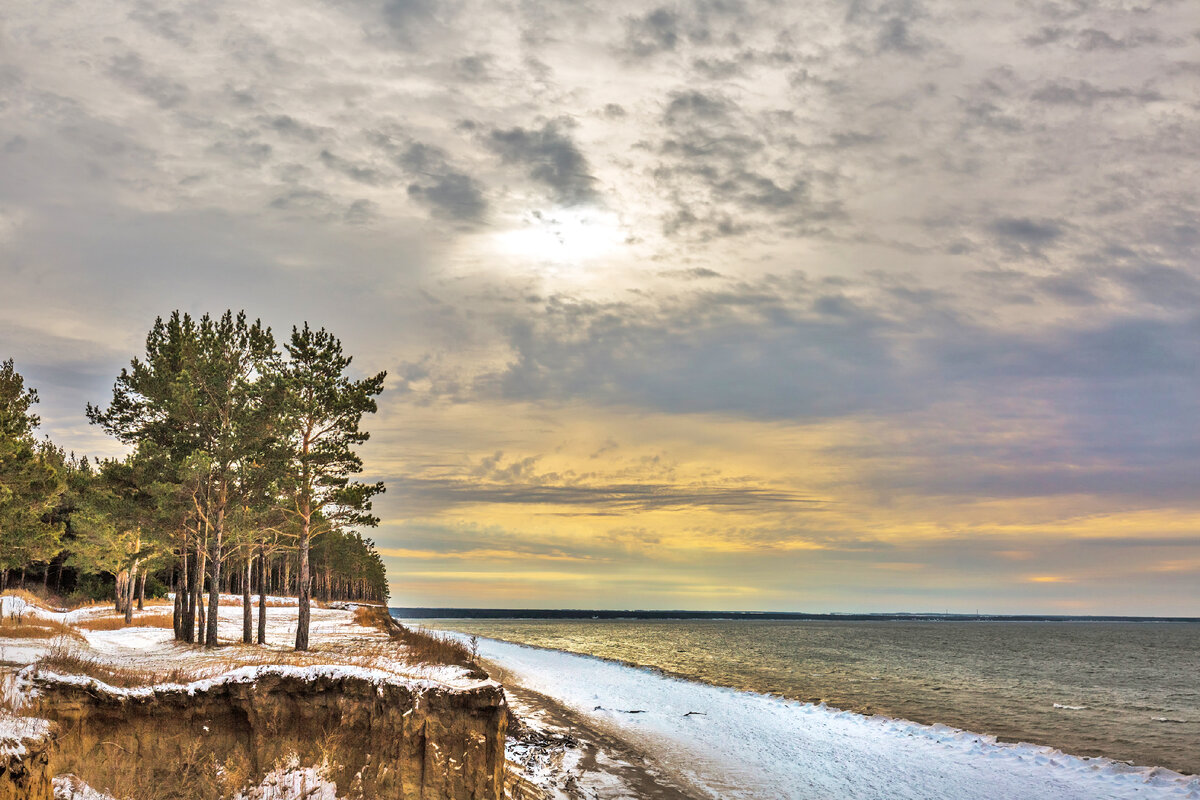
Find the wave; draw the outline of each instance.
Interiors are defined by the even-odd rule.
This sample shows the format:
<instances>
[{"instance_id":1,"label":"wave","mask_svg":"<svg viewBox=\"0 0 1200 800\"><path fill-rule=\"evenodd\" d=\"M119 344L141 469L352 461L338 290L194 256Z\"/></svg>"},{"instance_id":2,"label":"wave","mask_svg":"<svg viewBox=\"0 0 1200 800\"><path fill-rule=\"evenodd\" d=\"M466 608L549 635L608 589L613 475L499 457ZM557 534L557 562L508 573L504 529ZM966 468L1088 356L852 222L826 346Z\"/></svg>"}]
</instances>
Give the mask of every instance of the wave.
<instances>
[{"instance_id":1,"label":"wave","mask_svg":"<svg viewBox=\"0 0 1200 800\"><path fill-rule=\"evenodd\" d=\"M1057 709L1075 711L1084 710L1088 709L1088 706L1078 705L1072 705L1053 703L1053 708Z\"/></svg>"}]
</instances>

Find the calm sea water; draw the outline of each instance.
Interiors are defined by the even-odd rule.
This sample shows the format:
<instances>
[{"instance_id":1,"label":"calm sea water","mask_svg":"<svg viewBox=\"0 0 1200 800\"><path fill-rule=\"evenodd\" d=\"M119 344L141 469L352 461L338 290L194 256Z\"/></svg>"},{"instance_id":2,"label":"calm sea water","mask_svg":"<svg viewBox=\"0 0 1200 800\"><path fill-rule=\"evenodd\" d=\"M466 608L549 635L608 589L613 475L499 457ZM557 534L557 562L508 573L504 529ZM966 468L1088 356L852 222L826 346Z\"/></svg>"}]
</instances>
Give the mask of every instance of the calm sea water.
<instances>
[{"instance_id":1,"label":"calm sea water","mask_svg":"<svg viewBox=\"0 0 1200 800\"><path fill-rule=\"evenodd\" d=\"M1101 756L1200 774L1200 624L1046 622L901 622L470 620L423 620L427 626L618 660L717 685L779 695L867 713L879 713L929 724L942 723L1011 740L1050 745L1077 755Z\"/></svg>"}]
</instances>

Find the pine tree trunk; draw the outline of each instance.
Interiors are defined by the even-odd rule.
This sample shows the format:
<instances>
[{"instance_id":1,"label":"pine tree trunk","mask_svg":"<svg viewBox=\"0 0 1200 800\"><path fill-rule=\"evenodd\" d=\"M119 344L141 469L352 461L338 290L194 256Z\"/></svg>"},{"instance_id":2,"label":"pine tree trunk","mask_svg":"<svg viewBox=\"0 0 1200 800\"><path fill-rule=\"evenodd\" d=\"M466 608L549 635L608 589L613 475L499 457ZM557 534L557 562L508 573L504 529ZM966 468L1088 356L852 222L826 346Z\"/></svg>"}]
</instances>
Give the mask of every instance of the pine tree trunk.
<instances>
[{"instance_id":1,"label":"pine tree trunk","mask_svg":"<svg viewBox=\"0 0 1200 800\"><path fill-rule=\"evenodd\" d=\"M184 580L183 575L186 574L186 565L181 570L178 566L173 572L172 581L172 587L174 592L173 605L173 625L174 637L176 641L182 640L183 603L183 595L184 591L183 584Z\"/></svg>"},{"instance_id":2,"label":"pine tree trunk","mask_svg":"<svg viewBox=\"0 0 1200 800\"><path fill-rule=\"evenodd\" d=\"M125 592L124 603L124 620L126 625L131 624L133 611L133 597L137 579L138 561L135 559L130 571Z\"/></svg>"},{"instance_id":3,"label":"pine tree trunk","mask_svg":"<svg viewBox=\"0 0 1200 800\"><path fill-rule=\"evenodd\" d=\"M257 634L257 643L261 645L266 643L266 622L268 581L269 572L263 547L260 543L259 552L259 608Z\"/></svg>"},{"instance_id":4,"label":"pine tree trunk","mask_svg":"<svg viewBox=\"0 0 1200 800\"><path fill-rule=\"evenodd\" d=\"M298 582L298 620L295 644L295 650L300 651L307 650L309 645L310 601L311 579L309 567L310 527L310 514L304 517L299 549Z\"/></svg>"},{"instance_id":5,"label":"pine tree trunk","mask_svg":"<svg viewBox=\"0 0 1200 800\"><path fill-rule=\"evenodd\" d=\"M139 612L144 610L145 589L145 585L148 574L144 569L139 580L138 607Z\"/></svg>"},{"instance_id":6,"label":"pine tree trunk","mask_svg":"<svg viewBox=\"0 0 1200 800\"><path fill-rule=\"evenodd\" d=\"M251 576L253 560L249 555L246 559L242 583L243 615L243 633L242 642L248 644L253 643L253 612L251 592Z\"/></svg>"},{"instance_id":7,"label":"pine tree trunk","mask_svg":"<svg viewBox=\"0 0 1200 800\"><path fill-rule=\"evenodd\" d=\"M207 551L201 548L198 553L197 568L197 578L198 582L194 597L196 620L196 626L194 634L196 644L204 645L207 630L206 625L206 611L203 598L207 576Z\"/></svg>"},{"instance_id":8,"label":"pine tree trunk","mask_svg":"<svg viewBox=\"0 0 1200 800\"><path fill-rule=\"evenodd\" d=\"M198 553L193 549L187 573L187 593L185 598L183 626L185 634L185 641L193 644L195 640L196 594L196 586L199 579L198 568L199 562Z\"/></svg>"},{"instance_id":9,"label":"pine tree trunk","mask_svg":"<svg viewBox=\"0 0 1200 800\"><path fill-rule=\"evenodd\" d=\"M205 648L213 648L217 646L218 639L219 604L221 589L222 546L223 534L224 510L218 510L215 528L214 546L212 550L212 561L208 616L205 640Z\"/></svg>"},{"instance_id":10,"label":"pine tree trunk","mask_svg":"<svg viewBox=\"0 0 1200 800\"><path fill-rule=\"evenodd\" d=\"M114 589L114 611L119 614L123 613L124 609L122 604L124 599L126 587L128 580L128 573L125 569L117 573Z\"/></svg>"}]
</instances>

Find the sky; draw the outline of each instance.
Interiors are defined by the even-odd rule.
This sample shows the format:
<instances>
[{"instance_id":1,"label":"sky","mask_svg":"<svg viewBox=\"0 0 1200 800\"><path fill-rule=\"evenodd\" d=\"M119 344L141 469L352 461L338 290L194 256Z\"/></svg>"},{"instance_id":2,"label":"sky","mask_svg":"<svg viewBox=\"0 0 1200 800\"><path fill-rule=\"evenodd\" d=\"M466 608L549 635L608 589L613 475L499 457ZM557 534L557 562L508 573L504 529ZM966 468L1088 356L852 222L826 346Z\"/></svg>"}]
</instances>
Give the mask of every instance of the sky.
<instances>
[{"instance_id":1,"label":"sky","mask_svg":"<svg viewBox=\"0 0 1200 800\"><path fill-rule=\"evenodd\" d=\"M388 566L393 606L1200 614L1200 15L1191 0L843 1L701 0L675 4L538 0L161 0L7 0L0 12L0 349L41 393L42 432L81 454L116 456L121 448L83 418L86 402L103 403L157 315L245 309L284 337L294 323L323 325L341 337L358 373L389 373L365 454L367 479L387 482L373 536Z\"/></svg>"}]
</instances>

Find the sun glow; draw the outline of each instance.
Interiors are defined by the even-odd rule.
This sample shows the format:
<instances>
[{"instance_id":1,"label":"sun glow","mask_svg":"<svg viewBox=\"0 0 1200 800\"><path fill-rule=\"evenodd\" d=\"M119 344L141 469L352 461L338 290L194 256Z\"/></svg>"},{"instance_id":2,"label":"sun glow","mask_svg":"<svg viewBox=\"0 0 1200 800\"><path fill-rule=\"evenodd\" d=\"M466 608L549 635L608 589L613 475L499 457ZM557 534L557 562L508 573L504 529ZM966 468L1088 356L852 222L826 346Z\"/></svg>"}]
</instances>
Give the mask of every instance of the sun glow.
<instances>
[{"instance_id":1,"label":"sun glow","mask_svg":"<svg viewBox=\"0 0 1200 800\"><path fill-rule=\"evenodd\" d=\"M609 255L626 242L628 238L615 214L591 208L563 208L548 212L535 211L524 216L516 227L496 234L494 242L497 251L520 258L558 265L580 263Z\"/></svg>"}]
</instances>

